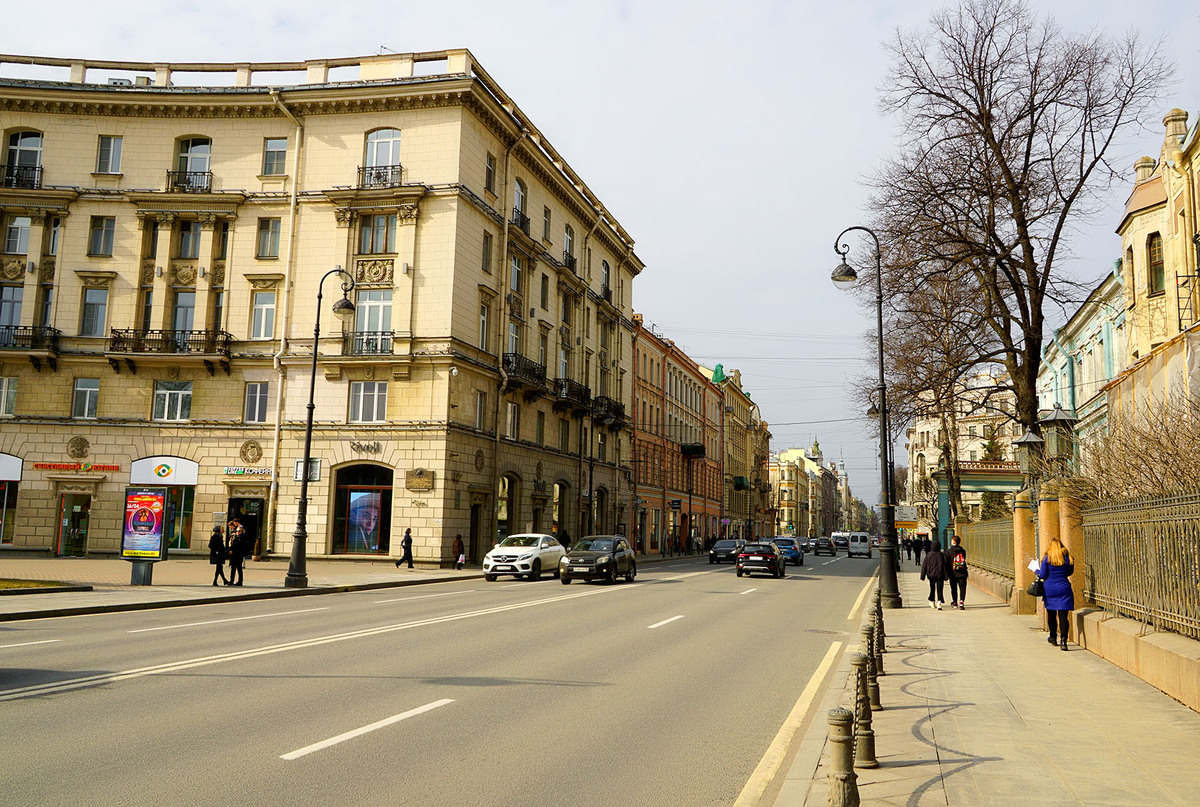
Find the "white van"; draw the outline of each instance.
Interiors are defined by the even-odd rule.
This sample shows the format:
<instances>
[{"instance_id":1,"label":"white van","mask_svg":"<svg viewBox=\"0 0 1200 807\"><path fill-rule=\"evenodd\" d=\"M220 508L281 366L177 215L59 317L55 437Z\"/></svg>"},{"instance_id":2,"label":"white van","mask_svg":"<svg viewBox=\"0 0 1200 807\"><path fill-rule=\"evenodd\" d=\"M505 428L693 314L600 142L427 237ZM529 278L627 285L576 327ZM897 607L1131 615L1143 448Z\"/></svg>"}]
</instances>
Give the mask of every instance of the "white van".
<instances>
[{"instance_id":1,"label":"white van","mask_svg":"<svg viewBox=\"0 0 1200 807\"><path fill-rule=\"evenodd\" d=\"M848 556L853 557L857 555L861 555L870 559L872 555L869 534L864 532L850 532L848 542Z\"/></svg>"}]
</instances>

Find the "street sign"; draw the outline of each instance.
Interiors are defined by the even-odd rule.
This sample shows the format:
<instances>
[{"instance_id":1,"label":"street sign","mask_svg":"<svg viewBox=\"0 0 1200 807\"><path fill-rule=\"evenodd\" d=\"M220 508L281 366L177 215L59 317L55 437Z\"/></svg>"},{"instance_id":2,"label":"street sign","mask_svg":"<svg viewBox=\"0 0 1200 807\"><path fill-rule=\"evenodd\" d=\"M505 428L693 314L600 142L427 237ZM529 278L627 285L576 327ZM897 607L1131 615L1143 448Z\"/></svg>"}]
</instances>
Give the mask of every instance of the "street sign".
<instances>
[{"instance_id":1,"label":"street sign","mask_svg":"<svg viewBox=\"0 0 1200 807\"><path fill-rule=\"evenodd\" d=\"M680 499L671 499L669 503L670 508L674 510L680 510L682 503Z\"/></svg>"},{"instance_id":2,"label":"street sign","mask_svg":"<svg viewBox=\"0 0 1200 807\"><path fill-rule=\"evenodd\" d=\"M897 505L895 509L894 517L895 521L895 525L897 529L916 529L918 525L918 518L917 507L912 505Z\"/></svg>"}]
</instances>

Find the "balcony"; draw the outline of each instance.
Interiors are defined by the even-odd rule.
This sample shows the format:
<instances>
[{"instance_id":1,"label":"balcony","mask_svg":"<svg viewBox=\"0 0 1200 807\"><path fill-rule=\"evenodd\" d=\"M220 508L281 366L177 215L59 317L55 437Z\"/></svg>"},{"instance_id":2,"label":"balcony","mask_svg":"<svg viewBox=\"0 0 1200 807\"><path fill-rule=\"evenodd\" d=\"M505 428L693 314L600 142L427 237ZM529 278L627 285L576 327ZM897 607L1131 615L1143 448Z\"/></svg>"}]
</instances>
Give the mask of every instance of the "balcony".
<instances>
[{"instance_id":1,"label":"balcony","mask_svg":"<svg viewBox=\"0 0 1200 807\"><path fill-rule=\"evenodd\" d=\"M383 188L396 187L402 185L402 165L394 165L358 167L358 181L357 188L362 189Z\"/></svg>"},{"instance_id":2,"label":"balcony","mask_svg":"<svg viewBox=\"0 0 1200 807\"><path fill-rule=\"evenodd\" d=\"M56 369L60 331L54 328L42 326L10 326L0 326L0 351L18 351L26 353L34 367L40 371L42 360L45 360L52 370Z\"/></svg>"},{"instance_id":3,"label":"balcony","mask_svg":"<svg viewBox=\"0 0 1200 807\"><path fill-rule=\"evenodd\" d=\"M43 170L41 166L4 165L0 170L2 174L2 186L8 188L37 189L41 188Z\"/></svg>"},{"instance_id":4,"label":"balcony","mask_svg":"<svg viewBox=\"0 0 1200 807\"><path fill-rule=\"evenodd\" d=\"M620 402L605 396L596 396L592 402L592 413L593 419L606 425L613 429L620 429L625 427L625 412L624 405Z\"/></svg>"},{"instance_id":5,"label":"balcony","mask_svg":"<svg viewBox=\"0 0 1200 807\"><path fill-rule=\"evenodd\" d=\"M391 355L393 350L394 331L381 332L368 331L364 332L352 332L343 334L343 355Z\"/></svg>"},{"instance_id":6,"label":"balcony","mask_svg":"<svg viewBox=\"0 0 1200 807\"><path fill-rule=\"evenodd\" d=\"M515 225L526 235L530 236L530 218L520 210L514 208L512 212L511 221Z\"/></svg>"},{"instance_id":7,"label":"balcony","mask_svg":"<svg viewBox=\"0 0 1200 807\"><path fill-rule=\"evenodd\" d=\"M508 392L522 390L526 402L532 402L546 395L546 372L544 366L518 353L504 353L503 358L503 367L508 379L503 392Z\"/></svg>"},{"instance_id":8,"label":"balcony","mask_svg":"<svg viewBox=\"0 0 1200 807\"><path fill-rule=\"evenodd\" d=\"M115 372L119 372L120 361L123 361L132 374L136 372L135 358L153 364L181 365L189 363L188 359L193 359L206 367L210 375L214 374L215 365L219 364L225 373L229 374L232 336L228 332L213 330L159 330L113 329L109 337L106 354Z\"/></svg>"},{"instance_id":9,"label":"balcony","mask_svg":"<svg viewBox=\"0 0 1200 807\"><path fill-rule=\"evenodd\" d=\"M570 411L576 415L582 415L590 409L591 401L591 396L589 388L580 383L568 378L556 378L553 382L553 392L556 399L553 405L554 411Z\"/></svg>"},{"instance_id":10,"label":"balcony","mask_svg":"<svg viewBox=\"0 0 1200 807\"><path fill-rule=\"evenodd\" d=\"M167 171L167 192L186 193L209 193L212 189L213 173L206 171Z\"/></svg>"},{"instance_id":11,"label":"balcony","mask_svg":"<svg viewBox=\"0 0 1200 807\"><path fill-rule=\"evenodd\" d=\"M575 256L564 251L563 258L563 265L573 273L577 274L577 260Z\"/></svg>"}]
</instances>

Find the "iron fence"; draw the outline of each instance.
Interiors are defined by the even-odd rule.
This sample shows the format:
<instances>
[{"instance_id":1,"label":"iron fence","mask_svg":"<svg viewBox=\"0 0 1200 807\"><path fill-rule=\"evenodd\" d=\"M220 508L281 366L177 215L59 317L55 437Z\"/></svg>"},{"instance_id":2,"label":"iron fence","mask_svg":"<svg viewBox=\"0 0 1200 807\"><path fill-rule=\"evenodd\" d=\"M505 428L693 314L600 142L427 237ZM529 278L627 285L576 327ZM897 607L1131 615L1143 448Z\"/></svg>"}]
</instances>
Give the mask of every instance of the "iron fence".
<instances>
[{"instance_id":1,"label":"iron fence","mask_svg":"<svg viewBox=\"0 0 1200 807\"><path fill-rule=\"evenodd\" d=\"M1200 492L1172 496L1118 500L1084 509L1081 514L1086 547L1086 570L1083 584L1084 595L1108 611L1138 620L1159 630L1167 630L1200 640Z\"/></svg>"},{"instance_id":2,"label":"iron fence","mask_svg":"<svg viewBox=\"0 0 1200 807\"><path fill-rule=\"evenodd\" d=\"M966 551L969 564L989 572L1011 579L1015 579L1013 545L1013 521L1011 517L963 525L962 531L962 544Z\"/></svg>"}]
</instances>

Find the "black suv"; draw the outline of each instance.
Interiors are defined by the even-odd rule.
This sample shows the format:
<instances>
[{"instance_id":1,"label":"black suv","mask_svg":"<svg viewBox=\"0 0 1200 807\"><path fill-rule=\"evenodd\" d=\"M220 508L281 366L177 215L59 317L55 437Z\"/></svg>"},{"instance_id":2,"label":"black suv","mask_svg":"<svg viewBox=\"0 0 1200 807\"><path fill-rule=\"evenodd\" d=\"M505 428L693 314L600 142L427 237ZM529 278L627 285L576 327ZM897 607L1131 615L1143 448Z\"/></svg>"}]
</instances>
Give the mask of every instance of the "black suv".
<instances>
[{"instance_id":1,"label":"black suv","mask_svg":"<svg viewBox=\"0 0 1200 807\"><path fill-rule=\"evenodd\" d=\"M615 583L618 577L623 577L628 582L633 582L637 572L635 557L629 542L621 535L595 535L585 537L573 545L559 563L560 581L565 585L576 579L588 580L601 579L608 583Z\"/></svg>"},{"instance_id":2,"label":"black suv","mask_svg":"<svg viewBox=\"0 0 1200 807\"><path fill-rule=\"evenodd\" d=\"M812 553L815 556L826 553L832 557L836 557L838 551L830 537L818 537L811 539Z\"/></svg>"},{"instance_id":3,"label":"black suv","mask_svg":"<svg viewBox=\"0 0 1200 807\"><path fill-rule=\"evenodd\" d=\"M739 552L736 563L736 573L738 577L755 572L766 572L777 578L786 576L785 560L777 545L773 542L748 542Z\"/></svg>"}]
</instances>

